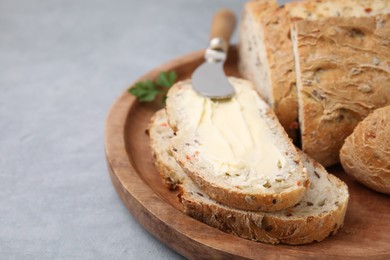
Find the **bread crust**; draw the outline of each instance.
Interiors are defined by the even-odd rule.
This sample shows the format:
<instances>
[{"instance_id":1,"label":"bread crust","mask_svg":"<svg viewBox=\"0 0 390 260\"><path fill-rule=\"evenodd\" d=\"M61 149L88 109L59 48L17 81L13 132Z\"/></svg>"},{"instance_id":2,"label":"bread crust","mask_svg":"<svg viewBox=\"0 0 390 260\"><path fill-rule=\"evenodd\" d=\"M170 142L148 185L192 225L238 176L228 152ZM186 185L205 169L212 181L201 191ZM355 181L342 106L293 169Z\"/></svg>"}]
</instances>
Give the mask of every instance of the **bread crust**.
<instances>
[{"instance_id":1,"label":"bread crust","mask_svg":"<svg viewBox=\"0 0 390 260\"><path fill-rule=\"evenodd\" d=\"M287 188L276 193L271 191L267 192L260 190L256 193L243 191L236 189L230 189L222 186L202 171L199 170L201 165L204 169L202 162L196 154L188 151L189 147L184 144L190 140L184 141L177 137L171 139L172 153L176 160L185 171L188 176L204 191L212 198L226 205L244 210L259 211L265 211L269 212L284 209L295 205L304 195L309 183L307 175L294 146L290 141L287 135L278 121L275 115L269 107L264 104L265 108L258 108L264 113L263 117L268 119L268 122L272 122L272 129L277 133L276 138L285 145L282 153L286 152L286 156L293 165L294 171L292 179L296 178L296 181ZM169 124L174 131L179 131L178 126L183 119L180 111L172 100L181 96L181 91L189 86L190 81L177 82L169 91L168 95L166 111ZM250 82L230 77L231 83L250 84ZM275 186L279 185L276 182Z\"/></svg>"},{"instance_id":2,"label":"bread crust","mask_svg":"<svg viewBox=\"0 0 390 260\"><path fill-rule=\"evenodd\" d=\"M319 242L331 235L335 235L343 224L348 202L341 204L338 209L318 216L309 216L302 218L281 218L270 213L243 211L240 211L216 204L202 203L202 201L197 200L183 189L181 189L180 200L184 207L185 213L209 225L228 233L232 233L240 237L256 241L273 244L277 244L281 243L295 245L311 243L315 241ZM334 181L339 183L341 181L331 175L329 176Z\"/></svg>"},{"instance_id":3,"label":"bread crust","mask_svg":"<svg viewBox=\"0 0 390 260\"><path fill-rule=\"evenodd\" d=\"M149 136L150 140L150 145L155 149L152 149L152 154L156 168L159 169L159 172L164 183L168 188L172 190L176 190L181 183L184 178L183 173L179 172L175 170L176 162L171 153L170 152L170 148L163 145L165 143L170 143L166 140L161 140L164 138L172 138L172 131L168 124L167 125L166 113L164 109L158 111L153 115L147 128L146 132Z\"/></svg>"},{"instance_id":4,"label":"bread crust","mask_svg":"<svg viewBox=\"0 0 390 260\"><path fill-rule=\"evenodd\" d=\"M350 135L357 124L376 108L382 107L390 104L390 50L389 46L390 28L390 14L373 17L336 17L313 21L301 20L294 22L292 38L296 49L295 58L299 63L296 67L297 71L297 80L300 124L303 150L326 167L339 162L339 152L345 138Z\"/></svg>"},{"instance_id":5,"label":"bread crust","mask_svg":"<svg viewBox=\"0 0 390 260\"><path fill-rule=\"evenodd\" d=\"M249 210L250 211L260 211L271 212L276 211L290 207L298 203L304 194L309 183L307 180L304 182L296 189L284 191L280 193L266 194L250 194L233 190L229 190L223 187L219 186L207 181L195 171L189 170L187 163L183 163L179 158L177 161L182 168L191 179L208 195L212 198L221 203L237 209Z\"/></svg>"},{"instance_id":6,"label":"bread crust","mask_svg":"<svg viewBox=\"0 0 390 260\"><path fill-rule=\"evenodd\" d=\"M340 201L331 201L332 208L325 212L317 212L295 217L294 215L299 209L293 208L274 213L256 212L240 210L225 206L211 199L204 199L208 196L192 182L179 166L169 162L168 154L165 148L168 144L166 140L163 140L163 135L168 136L172 134L165 128L160 123L167 119L164 111L159 111L152 119L150 130L150 136L151 146L156 155L155 160L156 166L162 176L171 176L173 172L177 174L177 178L182 180L178 187L180 191L179 199L183 205L185 213L209 225L219 229L225 232L234 234L243 238L273 244L283 243L295 245L309 243L315 241L321 241L329 235L334 234L343 226L343 222L348 203L348 194L346 185L337 178L332 175L326 173L325 169L319 164L309 158L302 153L300 155L306 163L310 164L312 169L317 171L318 177L327 178L333 190L337 190L344 194ZM310 211L310 206L308 205L302 208ZM331 190L325 191L321 192L332 192Z\"/></svg>"},{"instance_id":7,"label":"bread crust","mask_svg":"<svg viewBox=\"0 0 390 260\"><path fill-rule=\"evenodd\" d=\"M359 123L351 135L346 140L340 152L340 158L342 166L347 173L366 186L372 189L383 193L390 194L390 109L390 105L376 110Z\"/></svg>"}]
</instances>

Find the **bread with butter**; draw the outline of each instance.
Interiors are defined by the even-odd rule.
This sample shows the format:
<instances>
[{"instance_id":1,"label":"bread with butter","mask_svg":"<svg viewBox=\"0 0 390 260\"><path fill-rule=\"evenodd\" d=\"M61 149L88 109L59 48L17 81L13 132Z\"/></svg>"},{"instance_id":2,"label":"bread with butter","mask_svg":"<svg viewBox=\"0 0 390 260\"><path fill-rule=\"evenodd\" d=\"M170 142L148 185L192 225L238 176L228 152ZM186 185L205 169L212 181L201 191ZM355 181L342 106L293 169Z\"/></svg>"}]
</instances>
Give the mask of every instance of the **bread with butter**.
<instances>
[{"instance_id":1,"label":"bread with butter","mask_svg":"<svg viewBox=\"0 0 390 260\"><path fill-rule=\"evenodd\" d=\"M169 90L166 105L169 125L176 132L171 141L173 155L194 182L212 198L226 205L246 210L261 211L275 211L295 205L303 196L309 183L307 175L295 148L279 123L273 112L269 107L258 95L250 82L245 80L229 77L229 81L234 85L235 94L231 99L219 100L213 100L202 96L193 90L190 80L177 83Z\"/></svg>"},{"instance_id":2,"label":"bread with butter","mask_svg":"<svg viewBox=\"0 0 390 260\"><path fill-rule=\"evenodd\" d=\"M221 230L251 240L274 244L282 243L289 244L303 244L323 240L329 235L334 234L342 227L348 203L349 194L346 185L336 177L327 173L324 168L301 152L298 153L308 171L308 175L310 179L310 185L302 200L290 208L270 213L239 210L221 204L211 198L194 183L172 157L169 141L173 136L173 132L167 124L167 118L164 110L159 110L152 119L149 129L151 147L154 154L156 166L164 179L176 182L180 190L180 199L187 214L205 223Z\"/></svg>"}]
</instances>

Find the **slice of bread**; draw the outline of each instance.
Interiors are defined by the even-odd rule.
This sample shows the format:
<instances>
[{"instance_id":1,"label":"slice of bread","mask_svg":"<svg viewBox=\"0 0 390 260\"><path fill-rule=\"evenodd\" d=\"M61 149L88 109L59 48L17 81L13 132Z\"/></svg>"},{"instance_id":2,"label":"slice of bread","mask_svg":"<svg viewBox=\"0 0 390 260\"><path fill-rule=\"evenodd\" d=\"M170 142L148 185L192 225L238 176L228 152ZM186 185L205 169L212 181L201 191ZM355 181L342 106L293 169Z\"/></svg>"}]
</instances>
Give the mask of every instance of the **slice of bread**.
<instances>
[{"instance_id":1,"label":"slice of bread","mask_svg":"<svg viewBox=\"0 0 390 260\"><path fill-rule=\"evenodd\" d=\"M301 244L324 240L329 234L334 234L342 227L349 197L347 186L335 176L328 174L322 166L306 156L303 152L299 153L305 166L308 170L311 185L302 200L293 207L276 212L269 213L245 211L236 209L223 205L212 199L204 192L188 177L180 166L173 160L169 147L169 140L173 135L173 131L168 127L165 111L161 110L156 113L152 120L149 128L151 147L154 153L156 166L164 179L168 178L178 183L181 191L180 199L187 214L203 222L226 232L251 240L274 244L282 243L291 244Z\"/></svg>"},{"instance_id":2,"label":"slice of bread","mask_svg":"<svg viewBox=\"0 0 390 260\"><path fill-rule=\"evenodd\" d=\"M287 15L286 8L278 7L277 0L262 0L249 2L245 4L240 25L239 56L239 70L242 76L255 84L257 90L264 99L270 104L283 127L291 138L295 140L298 138L298 106L296 92L295 72L293 56L293 50L290 35L290 24Z\"/></svg>"},{"instance_id":3,"label":"slice of bread","mask_svg":"<svg viewBox=\"0 0 390 260\"><path fill-rule=\"evenodd\" d=\"M195 183L212 198L226 205L240 209L258 211L275 211L295 205L303 196L309 183L307 175L294 146L292 144L272 111L268 106L257 94L252 84L248 81L230 77L229 80L235 88L235 94L231 99L223 100L213 100L202 96L193 90L190 80L177 83L169 90L166 107L169 124L176 134L171 139L172 152L175 158Z\"/></svg>"}]
</instances>

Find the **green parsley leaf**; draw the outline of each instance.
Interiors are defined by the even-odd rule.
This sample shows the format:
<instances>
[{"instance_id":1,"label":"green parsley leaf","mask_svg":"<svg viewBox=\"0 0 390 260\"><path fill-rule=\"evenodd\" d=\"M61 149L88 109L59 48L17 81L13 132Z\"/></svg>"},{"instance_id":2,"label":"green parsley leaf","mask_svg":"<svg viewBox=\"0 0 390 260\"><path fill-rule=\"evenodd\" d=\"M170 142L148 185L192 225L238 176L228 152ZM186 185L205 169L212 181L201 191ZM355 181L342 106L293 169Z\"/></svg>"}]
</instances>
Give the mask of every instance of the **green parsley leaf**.
<instances>
[{"instance_id":1,"label":"green parsley leaf","mask_svg":"<svg viewBox=\"0 0 390 260\"><path fill-rule=\"evenodd\" d=\"M175 71L172 71L168 73L170 84L171 82L171 86L175 83L177 79L177 75Z\"/></svg>"},{"instance_id":2,"label":"green parsley leaf","mask_svg":"<svg viewBox=\"0 0 390 260\"><path fill-rule=\"evenodd\" d=\"M156 80L156 83L161 86L168 88L172 86L176 80L177 76L175 72L173 71L169 72L161 72L158 76Z\"/></svg>"},{"instance_id":3,"label":"green parsley leaf","mask_svg":"<svg viewBox=\"0 0 390 260\"><path fill-rule=\"evenodd\" d=\"M139 96L139 101L142 102L150 102L154 100L155 100L156 96L158 95L160 91L158 90L152 90L150 91L144 95L140 97Z\"/></svg>"},{"instance_id":4,"label":"green parsley leaf","mask_svg":"<svg viewBox=\"0 0 390 260\"><path fill-rule=\"evenodd\" d=\"M128 90L130 93L137 97L140 102L148 102L153 101L160 91L157 87L153 82L149 80L147 80L140 82L136 83L133 87Z\"/></svg>"},{"instance_id":5,"label":"green parsley leaf","mask_svg":"<svg viewBox=\"0 0 390 260\"><path fill-rule=\"evenodd\" d=\"M127 91L135 96L141 102L150 102L154 101L159 93L165 93L167 89L171 87L175 83L177 76L174 71L168 72L161 72L157 77L155 83L153 81L149 80L138 82ZM165 104L166 95L162 95L162 103Z\"/></svg>"}]
</instances>

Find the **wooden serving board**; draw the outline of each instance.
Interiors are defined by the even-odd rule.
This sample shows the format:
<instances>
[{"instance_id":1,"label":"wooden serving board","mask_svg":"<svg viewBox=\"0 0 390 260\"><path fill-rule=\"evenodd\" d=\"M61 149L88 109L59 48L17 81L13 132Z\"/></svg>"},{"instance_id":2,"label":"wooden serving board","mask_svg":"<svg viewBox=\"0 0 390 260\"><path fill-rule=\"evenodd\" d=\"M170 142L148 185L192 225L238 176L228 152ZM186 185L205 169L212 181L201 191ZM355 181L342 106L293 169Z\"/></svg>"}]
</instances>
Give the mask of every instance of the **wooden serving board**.
<instances>
[{"instance_id":1,"label":"wooden serving board","mask_svg":"<svg viewBox=\"0 0 390 260\"><path fill-rule=\"evenodd\" d=\"M161 107L159 103L145 104L138 103L133 96L125 92L115 103L111 109L107 119L105 137L106 155L110 176L118 194L134 218L147 230L163 243L187 258L202 258L206 259L215 258L289 258L353 258L367 257L379 259L390 259L390 197L373 191L357 183L344 174L340 166L328 169L348 184L350 195L349 207L347 211L344 227L334 236L329 237L323 241L300 246L278 245L271 245L247 240L225 233L200 222L184 214L177 198L177 193L167 189L162 182L153 164L153 160L149 146L149 140L145 130L153 113ZM203 61L203 50L179 58L160 67L148 73L138 80L153 79L161 71L176 70L180 80L190 78L192 71ZM237 49L232 46L225 68L227 75L239 76L237 68Z\"/></svg>"}]
</instances>

